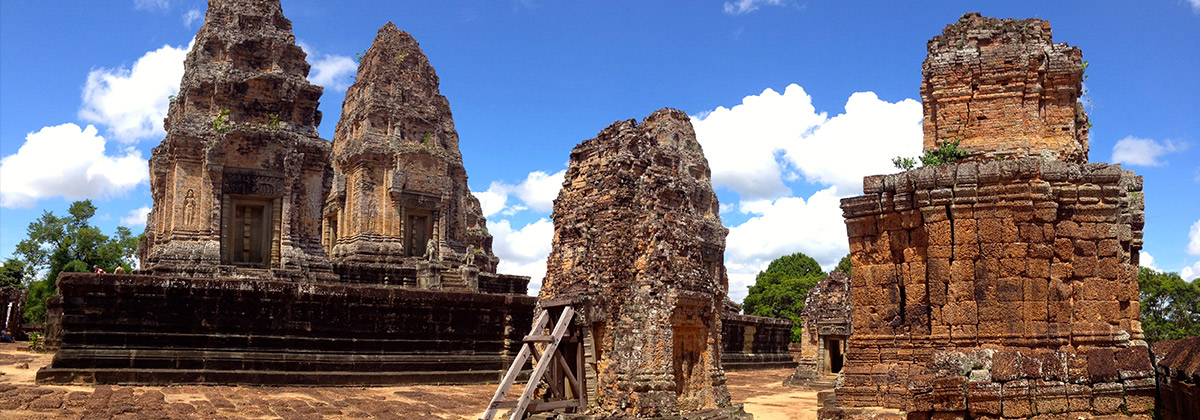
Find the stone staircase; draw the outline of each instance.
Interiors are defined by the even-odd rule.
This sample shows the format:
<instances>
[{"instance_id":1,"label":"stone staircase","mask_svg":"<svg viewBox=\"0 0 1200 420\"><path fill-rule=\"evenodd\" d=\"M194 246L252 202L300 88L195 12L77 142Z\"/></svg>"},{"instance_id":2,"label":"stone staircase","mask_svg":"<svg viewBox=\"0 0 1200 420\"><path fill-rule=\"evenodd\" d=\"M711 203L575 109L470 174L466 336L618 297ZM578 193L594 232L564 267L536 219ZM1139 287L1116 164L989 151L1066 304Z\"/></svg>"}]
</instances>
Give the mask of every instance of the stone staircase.
<instances>
[{"instance_id":1,"label":"stone staircase","mask_svg":"<svg viewBox=\"0 0 1200 420\"><path fill-rule=\"evenodd\" d=\"M445 270L441 272L441 284L443 290L452 291L468 291L469 287L466 280L458 270Z\"/></svg>"}]
</instances>

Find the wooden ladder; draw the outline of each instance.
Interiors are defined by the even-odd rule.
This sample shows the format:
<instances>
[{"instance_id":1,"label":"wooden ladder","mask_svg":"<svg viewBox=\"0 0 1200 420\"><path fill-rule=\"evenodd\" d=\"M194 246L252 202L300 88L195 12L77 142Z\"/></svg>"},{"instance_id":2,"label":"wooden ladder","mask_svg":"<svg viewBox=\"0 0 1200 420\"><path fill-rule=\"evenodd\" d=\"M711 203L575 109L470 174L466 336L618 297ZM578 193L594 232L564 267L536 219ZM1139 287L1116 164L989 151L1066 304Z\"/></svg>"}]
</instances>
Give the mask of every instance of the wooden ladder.
<instances>
[{"instance_id":1,"label":"wooden ladder","mask_svg":"<svg viewBox=\"0 0 1200 420\"><path fill-rule=\"evenodd\" d=\"M512 364L500 383L496 392L480 420L493 420L500 408L514 408L510 420L524 420L526 412L533 413L553 410L574 408L577 412L586 407L586 394L584 390L583 376L578 373L583 371L583 340L580 334L574 333L564 338L570 328L575 312L570 304L542 301L543 307L538 310L533 327L529 335L524 337L522 346ZM515 401L503 401L526 361L533 356L534 369L519 399ZM574 344L574 368L570 366L561 346L564 341ZM551 310L562 309L557 322L549 335L545 334ZM547 391L541 400L532 401L533 395L543 381L547 384ZM546 343L545 352L539 355L534 343ZM564 389L564 377L568 383L569 389Z\"/></svg>"}]
</instances>

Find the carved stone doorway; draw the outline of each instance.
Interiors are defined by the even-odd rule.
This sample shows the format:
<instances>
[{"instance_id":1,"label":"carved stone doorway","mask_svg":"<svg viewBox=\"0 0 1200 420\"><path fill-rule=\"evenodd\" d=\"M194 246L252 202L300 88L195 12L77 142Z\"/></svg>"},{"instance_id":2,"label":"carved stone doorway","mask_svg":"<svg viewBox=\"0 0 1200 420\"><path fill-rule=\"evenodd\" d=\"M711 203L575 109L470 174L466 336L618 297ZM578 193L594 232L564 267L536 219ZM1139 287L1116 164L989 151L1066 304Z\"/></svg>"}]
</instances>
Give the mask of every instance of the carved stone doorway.
<instances>
[{"instance_id":1,"label":"carved stone doorway","mask_svg":"<svg viewBox=\"0 0 1200 420\"><path fill-rule=\"evenodd\" d=\"M406 223L405 242L406 256L413 257L421 257L426 254L428 241L430 239L433 228L432 223L432 217L428 211L410 209L406 211L407 218Z\"/></svg>"},{"instance_id":2,"label":"carved stone doorway","mask_svg":"<svg viewBox=\"0 0 1200 420\"><path fill-rule=\"evenodd\" d=\"M226 224L222 237L222 255L224 263L253 268L269 268L272 259L274 224L274 200L266 198L239 196L228 196L227 205L223 206L223 218Z\"/></svg>"}]
</instances>

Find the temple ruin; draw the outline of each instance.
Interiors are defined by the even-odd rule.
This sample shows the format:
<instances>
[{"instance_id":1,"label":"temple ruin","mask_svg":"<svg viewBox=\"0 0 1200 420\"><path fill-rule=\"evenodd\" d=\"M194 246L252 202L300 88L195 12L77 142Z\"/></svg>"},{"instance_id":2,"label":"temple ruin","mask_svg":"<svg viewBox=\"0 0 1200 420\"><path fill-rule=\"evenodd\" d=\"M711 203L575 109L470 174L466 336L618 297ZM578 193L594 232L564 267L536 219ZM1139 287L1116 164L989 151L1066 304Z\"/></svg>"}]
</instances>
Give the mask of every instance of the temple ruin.
<instances>
[{"instance_id":1,"label":"temple ruin","mask_svg":"<svg viewBox=\"0 0 1200 420\"><path fill-rule=\"evenodd\" d=\"M847 341L852 331L851 313L850 278L845 273L833 271L809 290L801 316L803 320L800 359L796 370L786 381L787 385L798 386L824 382L822 378L840 373L845 363Z\"/></svg>"},{"instance_id":2,"label":"temple ruin","mask_svg":"<svg viewBox=\"0 0 1200 420\"><path fill-rule=\"evenodd\" d=\"M571 335L580 344L564 358L581 357L580 370L570 376L582 382L582 392L574 394L583 404L571 418L605 418L609 416L723 419L748 418L739 405L731 403L721 364L721 316L728 285L723 259L726 230L720 222L717 198L712 188L708 166L686 112L664 108L645 118L640 124L633 120L616 122L572 150L565 180L554 207L555 236L539 301L539 310L575 308Z\"/></svg>"},{"instance_id":3,"label":"temple ruin","mask_svg":"<svg viewBox=\"0 0 1200 420\"><path fill-rule=\"evenodd\" d=\"M439 78L415 40L390 22L381 28L363 57L357 80L347 91L333 141L334 184L323 210L323 244L339 276L345 281L378 282L387 277L391 283L434 289L523 293L525 278L495 274L499 259L492 253L492 244L478 200L470 194L448 100L438 92Z\"/></svg>"},{"instance_id":4,"label":"temple ruin","mask_svg":"<svg viewBox=\"0 0 1200 420\"><path fill-rule=\"evenodd\" d=\"M337 280L321 247L320 214L331 179L329 142L318 137L316 127L322 119L317 107L323 89L305 80L310 67L301 48L296 45L289 20L284 17L278 1L245 2L213 1L185 62L185 74L165 120L166 138L153 150L150 161L152 206L140 255L146 273L195 277L236 277L317 280Z\"/></svg>"},{"instance_id":5,"label":"temple ruin","mask_svg":"<svg viewBox=\"0 0 1200 420\"><path fill-rule=\"evenodd\" d=\"M842 200L852 260L853 333L849 338L843 384L836 389L836 405L822 408L821 418L863 418L869 414L855 407L884 407L906 411L909 418L1026 418L1042 414L1091 415L1148 415L1155 406L1155 377L1139 321L1137 270L1145 219L1141 177L1116 165L1086 162L1087 143L1086 118L1078 102L1083 66L1079 49L1051 42L1049 24L1039 19L999 20L968 13L929 42L922 93L925 103L925 150L937 148L936 142L962 136L961 148L969 152L966 161L864 179L864 195Z\"/></svg>"}]
</instances>

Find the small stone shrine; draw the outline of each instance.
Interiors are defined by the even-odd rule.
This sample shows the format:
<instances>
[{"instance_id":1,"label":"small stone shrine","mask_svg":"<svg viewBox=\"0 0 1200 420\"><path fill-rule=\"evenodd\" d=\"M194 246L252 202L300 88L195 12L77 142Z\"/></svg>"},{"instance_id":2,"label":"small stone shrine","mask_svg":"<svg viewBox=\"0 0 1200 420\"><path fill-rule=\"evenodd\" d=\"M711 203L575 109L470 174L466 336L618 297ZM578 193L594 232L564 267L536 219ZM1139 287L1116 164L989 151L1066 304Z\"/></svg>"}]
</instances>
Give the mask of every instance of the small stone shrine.
<instances>
[{"instance_id":1,"label":"small stone shrine","mask_svg":"<svg viewBox=\"0 0 1200 420\"><path fill-rule=\"evenodd\" d=\"M870 413L852 407L882 407L906 411L909 419L950 418L1022 419L1045 415L1071 418L1110 415L1147 416L1155 409L1155 376L1139 321L1137 273L1145 219L1141 177L1116 165L1087 163L1087 119L1077 101L1084 69L1079 49L1051 42L1049 23L1037 19L999 20L968 13L929 42L921 92L925 102L925 150L937 149L937 143L961 138L961 148L969 153L964 161L864 179L864 195L842 199L852 260L853 331L847 345L844 383L836 389L836 406L823 407L820 418L866 418Z\"/></svg>"},{"instance_id":2,"label":"small stone shrine","mask_svg":"<svg viewBox=\"0 0 1200 420\"><path fill-rule=\"evenodd\" d=\"M633 120L616 122L572 150L565 180L554 207L555 236L538 305L569 299L578 312L575 325L582 331L587 408L582 418L615 416L645 418L657 417L718 419L749 418L729 397L721 364L721 315L728 285L723 260L726 230L720 222L717 198L712 189L708 166L687 115L680 110L662 109L645 118L640 124Z\"/></svg>"},{"instance_id":3,"label":"small stone shrine","mask_svg":"<svg viewBox=\"0 0 1200 420\"><path fill-rule=\"evenodd\" d=\"M846 341L852 332L851 313L850 278L845 273L834 271L820 281L809 290L801 316L803 320L800 359L795 372L784 382L788 385L799 386L818 381L827 375L834 375L840 373L845 362Z\"/></svg>"}]
</instances>

